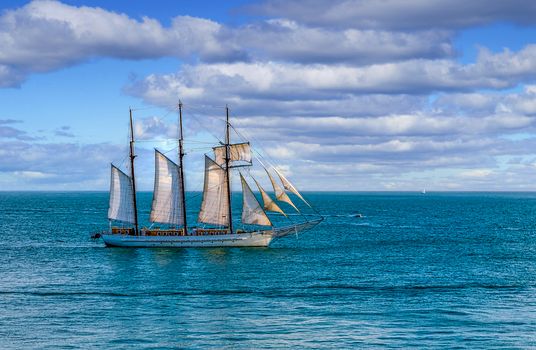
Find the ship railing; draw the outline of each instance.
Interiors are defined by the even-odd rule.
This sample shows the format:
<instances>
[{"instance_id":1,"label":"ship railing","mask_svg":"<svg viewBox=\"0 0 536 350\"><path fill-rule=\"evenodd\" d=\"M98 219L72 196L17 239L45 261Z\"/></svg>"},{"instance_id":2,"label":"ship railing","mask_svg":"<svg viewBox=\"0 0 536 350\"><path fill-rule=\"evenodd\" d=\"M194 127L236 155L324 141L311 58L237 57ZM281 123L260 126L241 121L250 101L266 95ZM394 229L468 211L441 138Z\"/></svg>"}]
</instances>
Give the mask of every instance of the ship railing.
<instances>
[{"instance_id":1,"label":"ship railing","mask_svg":"<svg viewBox=\"0 0 536 350\"><path fill-rule=\"evenodd\" d=\"M221 235L230 234L229 230L227 229L220 229L202 228L198 228L194 230L194 235Z\"/></svg>"},{"instance_id":2,"label":"ship railing","mask_svg":"<svg viewBox=\"0 0 536 350\"><path fill-rule=\"evenodd\" d=\"M180 229L147 229L143 230L144 234L147 236L185 236L185 232L182 228Z\"/></svg>"},{"instance_id":3,"label":"ship railing","mask_svg":"<svg viewBox=\"0 0 536 350\"><path fill-rule=\"evenodd\" d=\"M131 235L135 235L135 231L134 228L115 227L112 227L111 229L111 233L114 234Z\"/></svg>"}]
</instances>

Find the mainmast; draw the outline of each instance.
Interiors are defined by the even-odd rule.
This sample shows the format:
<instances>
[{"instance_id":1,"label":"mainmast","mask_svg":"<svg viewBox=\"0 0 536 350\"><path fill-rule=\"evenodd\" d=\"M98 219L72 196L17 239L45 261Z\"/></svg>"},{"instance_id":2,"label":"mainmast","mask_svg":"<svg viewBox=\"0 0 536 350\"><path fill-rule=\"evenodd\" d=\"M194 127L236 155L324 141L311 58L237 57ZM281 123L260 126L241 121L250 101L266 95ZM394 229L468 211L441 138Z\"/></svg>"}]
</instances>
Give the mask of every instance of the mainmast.
<instances>
[{"instance_id":1,"label":"mainmast","mask_svg":"<svg viewBox=\"0 0 536 350\"><path fill-rule=\"evenodd\" d=\"M130 150L131 174L133 202L134 216L135 233L137 236L139 232L138 223L136 195L135 179L134 162L135 157L134 152L134 131L133 126L132 109L129 109L130 117Z\"/></svg>"},{"instance_id":2,"label":"mainmast","mask_svg":"<svg viewBox=\"0 0 536 350\"><path fill-rule=\"evenodd\" d=\"M231 201L230 177L229 165L230 157L230 132L229 113L229 109L226 105L226 124L225 147L225 153L226 177L226 181L228 200L228 208L229 226L230 234L234 233L233 232L232 210Z\"/></svg>"},{"instance_id":3,"label":"mainmast","mask_svg":"<svg viewBox=\"0 0 536 350\"><path fill-rule=\"evenodd\" d=\"M183 146L183 136L182 113L182 103L183 102L179 101L179 173L181 184L181 190L182 210L184 234L187 234L187 224L186 211L185 190L183 164L184 151Z\"/></svg>"}]
</instances>

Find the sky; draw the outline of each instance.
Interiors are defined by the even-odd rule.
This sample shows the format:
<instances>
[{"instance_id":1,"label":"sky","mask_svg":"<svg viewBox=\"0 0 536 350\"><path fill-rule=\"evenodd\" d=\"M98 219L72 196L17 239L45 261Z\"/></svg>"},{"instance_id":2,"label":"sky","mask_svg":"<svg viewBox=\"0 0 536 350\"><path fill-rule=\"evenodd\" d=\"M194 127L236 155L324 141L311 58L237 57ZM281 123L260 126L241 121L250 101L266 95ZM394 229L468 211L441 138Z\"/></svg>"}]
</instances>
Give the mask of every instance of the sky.
<instances>
[{"instance_id":1,"label":"sky","mask_svg":"<svg viewBox=\"0 0 536 350\"><path fill-rule=\"evenodd\" d=\"M236 143L246 138L263 158L276 165L302 190L353 191L536 191L536 3L529 0L496 1L472 0L309 0L301 1L261 0L201 1L5 0L0 3L0 190L107 190L110 162L127 169L129 107L134 111L138 189L150 190L153 182L153 147L176 159L177 102L184 103L187 188L195 191L202 187L203 154L223 138L225 109L228 104L236 132L232 137ZM256 167L251 174L263 175Z\"/></svg>"}]
</instances>

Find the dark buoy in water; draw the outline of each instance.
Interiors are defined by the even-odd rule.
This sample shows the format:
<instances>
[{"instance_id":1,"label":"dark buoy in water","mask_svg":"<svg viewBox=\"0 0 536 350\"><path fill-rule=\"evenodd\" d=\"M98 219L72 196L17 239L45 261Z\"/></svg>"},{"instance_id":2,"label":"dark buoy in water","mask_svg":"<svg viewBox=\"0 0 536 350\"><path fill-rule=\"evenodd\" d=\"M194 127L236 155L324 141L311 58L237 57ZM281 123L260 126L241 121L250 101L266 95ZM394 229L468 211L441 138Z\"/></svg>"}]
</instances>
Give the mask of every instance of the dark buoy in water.
<instances>
[{"instance_id":1,"label":"dark buoy in water","mask_svg":"<svg viewBox=\"0 0 536 350\"><path fill-rule=\"evenodd\" d=\"M363 215L361 213L357 213L353 215L355 216L353 217L358 218L363 218Z\"/></svg>"},{"instance_id":2,"label":"dark buoy in water","mask_svg":"<svg viewBox=\"0 0 536 350\"><path fill-rule=\"evenodd\" d=\"M93 239L97 239L101 238L101 234L100 233L96 233L92 235L91 238Z\"/></svg>"}]
</instances>

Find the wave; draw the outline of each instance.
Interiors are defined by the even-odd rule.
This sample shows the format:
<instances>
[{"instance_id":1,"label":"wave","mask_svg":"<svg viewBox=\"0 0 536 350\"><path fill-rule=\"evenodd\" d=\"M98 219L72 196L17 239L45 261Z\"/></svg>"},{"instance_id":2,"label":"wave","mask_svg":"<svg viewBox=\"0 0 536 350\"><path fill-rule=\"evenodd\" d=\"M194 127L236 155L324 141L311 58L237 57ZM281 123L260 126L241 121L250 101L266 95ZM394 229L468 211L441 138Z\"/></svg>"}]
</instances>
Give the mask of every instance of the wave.
<instances>
[{"instance_id":1,"label":"wave","mask_svg":"<svg viewBox=\"0 0 536 350\"><path fill-rule=\"evenodd\" d=\"M469 289L502 290L508 290L517 291L529 288L535 288L535 285L509 285L478 283L458 284L418 285L385 285L381 286L367 285L333 284L318 284L298 288L272 289L262 289L202 290L195 289L182 291L143 291L121 292L99 291L46 291L32 290L28 291L6 290L0 290L0 295L13 295L18 296L22 295L44 297L60 297L64 296L81 297L117 297L121 298L183 296L221 296L244 295L252 295L272 297L291 297L310 296L307 290L311 292L320 291L349 290L368 292L400 292L431 291L435 292L442 291L446 292L451 291Z\"/></svg>"},{"instance_id":2,"label":"wave","mask_svg":"<svg viewBox=\"0 0 536 350\"><path fill-rule=\"evenodd\" d=\"M349 223L350 225L355 226L360 226L369 227L378 228L383 226L381 225L368 222L359 222L357 223Z\"/></svg>"},{"instance_id":3,"label":"wave","mask_svg":"<svg viewBox=\"0 0 536 350\"><path fill-rule=\"evenodd\" d=\"M157 291L149 292L145 291L125 292L88 291L0 291L0 295L22 295L47 297L66 296L86 296L119 297L149 297L172 296L212 295L226 295L249 294L254 294L259 292L248 290L232 290L208 291L190 290L188 291Z\"/></svg>"},{"instance_id":4,"label":"wave","mask_svg":"<svg viewBox=\"0 0 536 350\"><path fill-rule=\"evenodd\" d=\"M403 285L383 286L361 285L332 284L326 285L315 285L307 287L307 289L347 289L363 291L424 291L428 290L433 291L446 291L466 289L477 289L500 290L517 290L524 289L528 287L534 287L536 286L520 285L504 285L480 283L468 283L464 284L451 284L429 285Z\"/></svg>"},{"instance_id":5,"label":"wave","mask_svg":"<svg viewBox=\"0 0 536 350\"><path fill-rule=\"evenodd\" d=\"M50 213L54 211L50 209L34 208L17 208L16 211L18 213ZM0 212L13 213L14 209L9 208L7 209L0 209Z\"/></svg>"},{"instance_id":6,"label":"wave","mask_svg":"<svg viewBox=\"0 0 536 350\"><path fill-rule=\"evenodd\" d=\"M353 213L351 214L322 214L322 216L327 218L332 217L356 218L357 219L365 218L368 217L364 215L359 213Z\"/></svg>"}]
</instances>

